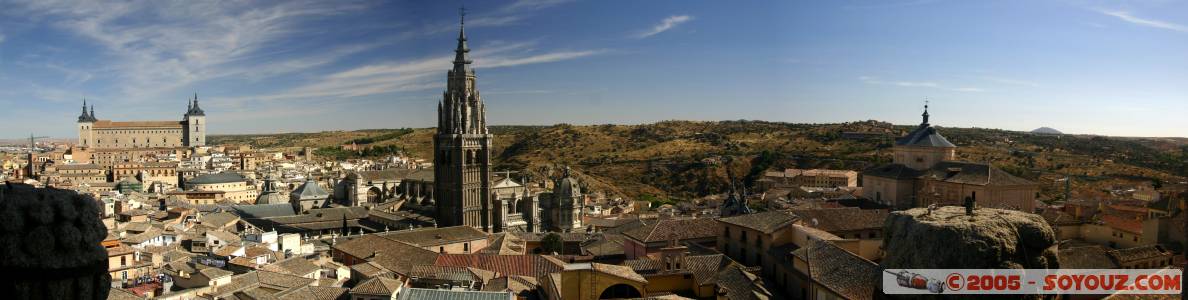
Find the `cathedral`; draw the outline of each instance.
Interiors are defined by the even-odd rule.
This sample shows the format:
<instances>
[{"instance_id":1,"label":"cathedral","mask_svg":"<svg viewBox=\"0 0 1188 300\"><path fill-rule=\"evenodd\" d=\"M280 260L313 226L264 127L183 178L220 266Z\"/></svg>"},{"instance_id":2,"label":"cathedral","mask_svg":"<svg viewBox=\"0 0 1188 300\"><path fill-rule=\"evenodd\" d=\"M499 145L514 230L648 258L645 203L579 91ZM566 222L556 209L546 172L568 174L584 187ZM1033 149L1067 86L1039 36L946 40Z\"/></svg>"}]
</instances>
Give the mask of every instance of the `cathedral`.
<instances>
[{"instance_id":1,"label":"cathedral","mask_svg":"<svg viewBox=\"0 0 1188 300\"><path fill-rule=\"evenodd\" d=\"M1036 183L1012 175L986 163L955 161L957 147L929 123L929 116L926 104L922 123L910 133L896 141L893 147L893 163L865 170L862 175L862 192L864 197L897 210L915 207L926 207L932 204L942 205L961 205L966 199L975 200L978 206L1011 209L1033 213L1039 188Z\"/></svg>"},{"instance_id":2,"label":"cathedral","mask_svg":"<svg viewBox=\"0 0 1188 300\"><path fill-rule=\"evenodd\" d=\"M493 135L489 133L486 122L485 108L476 86L476 75L469 65L473 62L468 59L468 50L463 18L458 38L452 69L448 71L446 88L438 108L438 122L434 142L434 184L436 200L436 220L439 227L466 225L488 232L500 232L504 229L502 210L492 194L490 158Z\"/></svg>"},{"instance_id":3,"label":"cathedral","mask_svg":"<svg viewBox=\"0 0 1188 300\"><path fill-rule=\"evenodd\" d=\"M196 93L194 98L188 100L188 108L181 121L114 121L97 119L93 104L89 111L85 99L83 103L82 112L77 121L78 135L78 146L96 149L160 148L205 146L206 132L205 113L199 106Z\"/></svg>"}]
</instances>

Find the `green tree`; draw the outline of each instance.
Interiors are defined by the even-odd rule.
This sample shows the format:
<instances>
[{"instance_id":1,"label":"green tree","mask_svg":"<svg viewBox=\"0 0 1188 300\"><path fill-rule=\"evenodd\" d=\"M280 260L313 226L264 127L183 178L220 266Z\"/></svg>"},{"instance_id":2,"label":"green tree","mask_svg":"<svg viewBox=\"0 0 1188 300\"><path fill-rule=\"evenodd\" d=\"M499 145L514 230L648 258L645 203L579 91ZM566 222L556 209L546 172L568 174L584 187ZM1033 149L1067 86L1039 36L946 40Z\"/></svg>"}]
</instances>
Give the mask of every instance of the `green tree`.
<instances>
[{"instance_id":1,"label":"green tree","mask_svg":"<svg viewBox=\"0 0 1188 300\"><path fill-rule=\"evenodd\" d=\"M562 253L563 249L563 242L560 235L553 233L548 233L543 237L541 241L541 245L542 253L547 254L558 253Z\"/></svg>"}]
</instances>

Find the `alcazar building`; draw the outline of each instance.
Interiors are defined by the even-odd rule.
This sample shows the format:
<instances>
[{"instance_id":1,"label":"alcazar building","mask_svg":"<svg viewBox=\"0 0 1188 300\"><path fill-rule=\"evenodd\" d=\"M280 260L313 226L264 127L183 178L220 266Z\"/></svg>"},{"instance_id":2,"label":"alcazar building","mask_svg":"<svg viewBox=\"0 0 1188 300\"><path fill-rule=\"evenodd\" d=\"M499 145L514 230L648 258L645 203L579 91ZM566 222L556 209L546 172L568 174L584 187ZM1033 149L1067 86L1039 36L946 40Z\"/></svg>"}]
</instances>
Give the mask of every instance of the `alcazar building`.
<instances>
[{"instance_id":1,"label":"alcazar building","mask_svg":"<svg viewBox=\"0 0 1188 300\"><path fill-rule=\"evenodd\" d=\"M204 146L206 139L206 132L205 113L199 106L196 94L193 99L188 100L188 108L181 121L114 121L97 119L93 105L88 108L84 99L82 113L78 118L78 145L94 149L162 148Z\"/></svg>"}]
</instances>

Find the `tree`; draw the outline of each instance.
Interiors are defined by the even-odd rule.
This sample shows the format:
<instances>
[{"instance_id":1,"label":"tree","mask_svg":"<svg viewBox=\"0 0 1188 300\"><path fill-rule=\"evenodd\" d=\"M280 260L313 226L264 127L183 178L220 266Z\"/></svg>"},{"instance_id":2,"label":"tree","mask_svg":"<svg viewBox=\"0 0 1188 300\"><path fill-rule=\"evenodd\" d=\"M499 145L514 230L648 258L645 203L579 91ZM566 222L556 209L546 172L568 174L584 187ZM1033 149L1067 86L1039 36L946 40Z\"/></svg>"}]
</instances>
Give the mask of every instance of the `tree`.
<instances>
[{"instance_id":1,"label":"tree","mask_svg":"<svg viewBox=\"0 0 1188 300\"><path fill-rule=\"evenodd\" d=\"M558 253L562 253L563 249L563 242L560 235L556 233L548 233L543 237L541 241L541 245L542 253L547 254Z\"/></svg>"}]
</instances>

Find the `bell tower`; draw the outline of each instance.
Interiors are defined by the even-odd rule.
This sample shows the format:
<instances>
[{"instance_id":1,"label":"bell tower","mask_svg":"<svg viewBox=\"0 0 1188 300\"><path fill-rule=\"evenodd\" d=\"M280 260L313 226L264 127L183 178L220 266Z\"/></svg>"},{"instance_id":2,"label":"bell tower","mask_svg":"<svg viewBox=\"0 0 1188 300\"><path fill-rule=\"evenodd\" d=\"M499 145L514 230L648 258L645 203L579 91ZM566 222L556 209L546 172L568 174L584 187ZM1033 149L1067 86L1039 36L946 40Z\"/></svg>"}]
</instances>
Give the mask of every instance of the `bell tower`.
<instances>
[{"instance_id":1,"label":"bell tower","mask_svg":"<svg viewBox=\"0 0 1188 300\"><path fill-rule=\"evenodd\" d=\"M464 9L459 13L462 19L452 69L447 72L447 86L438 108L438 125L434 140L434 165L437 223L439 227L466 225L488 232L500 232L504 228L498 212L501 208L493 201L490 178L490 150L493 138L486 125L485 108L475 84L476 76L470 65L472 61L468 59L468 49L464 26Z\"/></svg>"}]
</instances>

